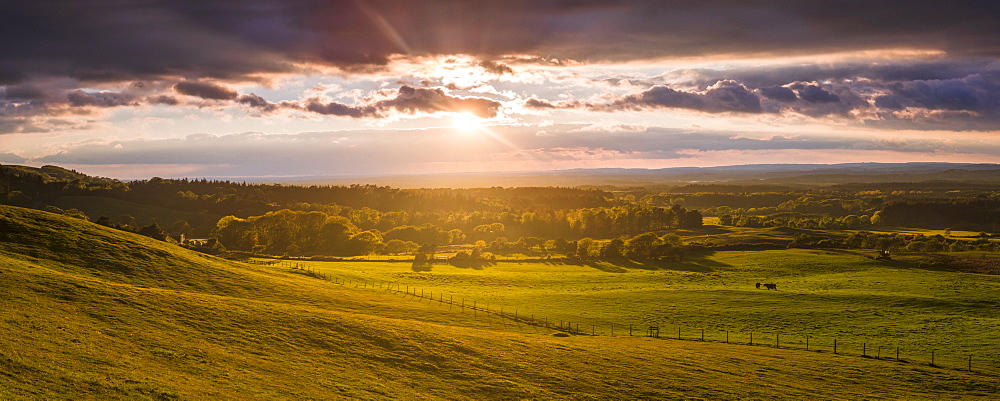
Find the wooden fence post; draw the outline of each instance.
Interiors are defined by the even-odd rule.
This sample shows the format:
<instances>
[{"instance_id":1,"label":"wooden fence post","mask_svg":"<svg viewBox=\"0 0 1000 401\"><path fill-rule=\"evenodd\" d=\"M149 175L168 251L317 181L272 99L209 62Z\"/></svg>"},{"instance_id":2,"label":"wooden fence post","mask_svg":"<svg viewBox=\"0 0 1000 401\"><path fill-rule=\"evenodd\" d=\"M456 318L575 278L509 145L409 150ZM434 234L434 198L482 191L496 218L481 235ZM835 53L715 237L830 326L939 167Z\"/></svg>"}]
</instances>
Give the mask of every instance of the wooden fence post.
<instances>
[{"instance_id":1,"label":"wooden fence post","mask_svg":"<svg viewBox=\"0 0 1000 401\"><path fill-rule=\"evenodd\" d=\"M779 344L780 334L781 333L776 333L775 346L775 348L780 348Z\"/></svg>"},{"instance_id":2,"label":"wooden fence post","mask_svg":"<svg viewBox=\"0 0 1000 401\"><path fill-rule=\"evenodd\" d=\"M752 345L753 345L753 332L750 332L750 340L749 344Z\"/></svg>"},{"instance_id":3,"label":"wooden fence post","mask_svg":"<svg viewBox=\"0 0 1000 401\"><path fill-rule=\"evenodd\" d=\"M836 354L837 354L837 338L834 339L833 348L833 353Z\"/></svg>"},{"instance_id":4,"label":"wooden fence post","mask_svg":"<svg viewBox=\"0 0 1000 401\"><path fill-rule=\"evenodd\" d=\"M805 343L807 352L809 349L809 337L808 334L805 338Z\"/></svg>"},{"instance_id":5,"label":"wooden fence post","mask_svg":"<svg viewBox=\"0 0 1000 401\"><path fill-rule=\"evenodd\" d=\"M729 332L727 329L726 334L726 343L729 344Z\"/></svg>"},{"instance_id":6,"label":"wooden fence post","mask_svg":"<svg viewBox=\"0 0 1000 401\"><path fill-rule=\"evenodd\" d=\"M701 329L701 341L705 341L704 336L704 329Z\"/></svg>"}]
</instances>

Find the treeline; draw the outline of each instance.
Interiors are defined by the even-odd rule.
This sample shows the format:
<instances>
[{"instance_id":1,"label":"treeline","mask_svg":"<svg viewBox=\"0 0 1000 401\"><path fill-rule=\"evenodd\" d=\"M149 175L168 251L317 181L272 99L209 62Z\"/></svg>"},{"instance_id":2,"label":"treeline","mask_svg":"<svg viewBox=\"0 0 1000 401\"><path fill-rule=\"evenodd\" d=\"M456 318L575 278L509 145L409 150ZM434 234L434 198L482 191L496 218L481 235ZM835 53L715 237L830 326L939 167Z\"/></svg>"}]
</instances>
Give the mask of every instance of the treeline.
<instances>
[{"instance_id":1,"label":"treeline","mask_svg":"<svg viewBox=\"0 0 1000 401\"><path fill-rule=\"evenodd\" d=\"M774 227L784 227L804 229L857 229L871 226L874 221L879 221L879 212L872 216L864 215L849 215L841 217L834 217L824 214L807 214L786 212L762 216L756 215L733 215L725 214L719 217L720 224L729 226L761 228Z\"/></svg>"},{"instance_id":2,"label":"treeline","mask_svg":"<svg viewBox=\"0 0 1000 401\"><path fill-rule=\"evenodd\" d=\"M157 207L203 215L250 217L280 210L318 211L345 216L363 229L388 230L401 225L442 224L449 220L464 220L472 226L497 222L507 223L521 218L524 213L552 214L576 209L615 206L613 193L594 189L566 188L496 188L448 189L402 189L370 185L328 186L295 186L198 179L169 179L153 178L148 180L124 181L89 176L54 166L38 168L4 165L0 169L0 203L39 209L57 203L74 205L75 197L110 198L148 207L151 215ZM207 233L215 224L217 217L208 222L188 221L198 232ZM145 218L142 224L154 222L173 223L175 218L155 219ZM104 212L86 211L94 221Z\"/></svg>"},{"instance_id":3,"label":"treeline","mask_svg":"<svg viewBox=\"0 0 1000 401\"><path fill-rule=\"evenodd\" d=\"M543 249L545 239L560 238L577 238L583 236L616 236L678 228L694 228L702 226L702 216L697 212L676 205L670 208L629 206L590 208L542 213L504 214L477 213L472 216L460 213L436 215L438 224L400 225L384 231L370 227L379 225L383 218L382 212L365 208L364 216L343 215L316 210L310 211L281 210L247 218L230 216L220 219L212 233L212 237L231 250L277 254L319 254L340 256L376 253L403 253L418 245L431 244L440 245L481 243L494 253L505 253L515 250ZM355 224L362 220L366 225ZM513 242L507 238L519 238Z\"/></svg>"},{"instance_id":4,"label":"treeline","mask_svg":"<svg viewBox=\"0 0 1000 401\"><path fill-rule=\"evenodd\" d=\"M183 221L178 222L172 226L173 231L169 233L157 223L152 223L142 226L138 226L135 219L126 215L117 222L105 216L98 218L94 223L119 230L131 232L162 241L171 241L179 243L184 243L190 237L192 229L188 223ZM44 211L79 219L86 221L90 221L89 217L81 211L73 208L64 210L58 207L49 205L43 208Z\"/></svg>"},{"instance_id":5,"label":"treeline","mask_svg":"<svg viewBox=\"0 0 1000 401\"><path fill-rule=\"evenodd\" d=\"M743 208L728 206L715 206L702 209L706 216L741 215L753 215L760 216L773 215L781 213L812 214L817 215L824 214L833 217L843 217L851 215L871 215L880 210L885 201L882 197L859 195L849 197L842 194L835 195L830 194L826 196L812 195L799 195L780 202L772 206Z\"/></svg>"},{"instance_id":6,"label":"treeline","mask_svg":"<svg viewBox=\"0 0 1000 401\"><path fill-rule=\"evenodd\" d=\"M791 248L831 248L854 249L870 249L894 251L925 252L1000 251L1000 242L990 241L989 236L984 233L978 238L969 240L953 238L939 234L930 236L921 234L875 233L861 231L842 237L838 237L804 234L796 235L792 242L787 246Z\"/></svg>"},{"instance_id":7,"label":"treeline","mask_svg":"<svg viewBox=\"0 0 1000 401\"><path fill-rule=\"evenodd\" d=\"M5 201L25 204L48 201L61 196L99 196L180 210L199 211L203 210L218 214L245 217L283 209L300 209L315 205L335 204L347 208L368 208L385 212L402 211L413 213L452 212L461 211L514 212L601 207L611 205L612 194L597 189L554 188L402 189L371 185L327 186L297 186L198 179L168 179L156 178L124 182L110 179L90 177L53 166L36 169L22 166L0 166L0 189Z\"/></svg>"},{"instance_id":8,"label":"treeline","mask_svg":"<svg viewBox=\"0 0 1000 401\"><path fill-rule=\"evenodd\" d=\"M970 199L944 199L901 201L890 202L883 207L880 214L880 224L912 227L933 228L949 228L976 231L986 231L995 232L1000 231L1000 196L993 196Z\"/></svg>"}]
</instances>

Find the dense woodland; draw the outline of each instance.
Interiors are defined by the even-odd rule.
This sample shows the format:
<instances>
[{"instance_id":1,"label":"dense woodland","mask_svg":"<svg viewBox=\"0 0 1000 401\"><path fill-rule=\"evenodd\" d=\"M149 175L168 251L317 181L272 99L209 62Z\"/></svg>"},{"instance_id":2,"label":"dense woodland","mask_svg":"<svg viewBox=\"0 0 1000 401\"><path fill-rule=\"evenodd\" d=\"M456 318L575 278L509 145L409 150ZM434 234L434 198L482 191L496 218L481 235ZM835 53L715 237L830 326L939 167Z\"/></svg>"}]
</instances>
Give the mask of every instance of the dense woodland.
<instances>
[{"instance_id":1,"label":"dense woodland","mask_svg":"<svg viewBox=\"0 0 1000 401\"><path fill-rule=\"evenodd\" d=\"M647 258L682 259L685 250L712 245L682 243L672 231L702 227L703 217L716 217L720 226L836 230L863 230L874 225L981 231L986 235L1000 231L1000 194L989 186L956 182L865 184L825 187L751 186L698 184L654 192L639 188L615 189L538 187L534 188L404 189L367 185L335 186L295 186L224 181L152 178L148 180L124 181L89 176L57 167L0 166L0 201L6 204L52 211L161 239L185 240L199 238L193 246L216 251L226 250L275 255L319 255L336 256L427 253L438 246L463 245L473 246L463 257L516 253L540 255L562 254L581 259ZM878 242L802 236L786 246L907 248L914 238L882 239ZM945 249L982 246L932 238L910 248ZM93 205L112 201L143 213L143 217L114 213Z\"/></svg>"}]
</instances>

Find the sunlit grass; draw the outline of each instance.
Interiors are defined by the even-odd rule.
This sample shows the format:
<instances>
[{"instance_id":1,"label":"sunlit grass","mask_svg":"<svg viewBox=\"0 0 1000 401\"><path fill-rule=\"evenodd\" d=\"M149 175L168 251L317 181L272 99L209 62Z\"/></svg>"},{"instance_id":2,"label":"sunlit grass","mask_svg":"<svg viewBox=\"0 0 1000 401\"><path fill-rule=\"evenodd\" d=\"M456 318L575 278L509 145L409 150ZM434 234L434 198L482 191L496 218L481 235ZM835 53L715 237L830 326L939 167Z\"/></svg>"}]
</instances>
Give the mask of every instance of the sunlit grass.
<instances>
[{"instance_id":1,"label":"sunlit grass","mask_svg":"<svg viewBox=\"0 0 1000 401\"><path fill-rule=\"evenodd\" d=\"M992 313L1000 285L1000 276L922 269L917 261L877 262L863 252L808 250L784 250L755 252L720 252L702 257L692 257L686 263L652 264L613 264L605 262L577 265L503 262L477 270L438 265L426 271L414 271L409 264L366 262L342 263L307 263L339 281L389 283L464 299L528 316L548 318L549 322L570 321L607 335L615 324L619 334L630 325L639 329L655 323L674 332L679 326L686 337L699 336L703 328L711 340L724 340L726 331L746 343L750 332L755 332L758 342L774 342L776 334L784 337L783 343L804 347L805 336L811 336L811 348L832 350L832 339L838 338L840 350L860 354L864 343L872 350L901 348L907 356L929 359L931 350L937 349L936 362L946 361L953 366L962 366L969 355L995 369L1000 368L1000 342L989 328L1000 324L1000 317ZM766 291L755 288L755 282L778 282L780 291Z\"/></svg>"},{"instance_id":2,"label":"sunlit grass","mask_svg":"<svg viewBox=\"0 0 1000 401\"><path fill-rule=\"evenodd\" d=\"M946 398L987 397L998 392L995 376L953 369L793 350L635 337L584 336L554 337L550 331L390 291L317 279L288 268L236 263L187 251L168 244L52 214L0 206L0 332L0 399L639 399L773 399ZM712 272L626 268L624 274L579 266L502 264L476 271L435 266L430 272L413 273L408 264L379 262L305 263L345 279L380 279L499 300L555 316L559 313L596 319L693 304L697 294L704 304L729 283L752 278L769 268L744 261L745 255L721 253L691 266L712 267ZM836 274L859 273L863 266L836 268L843 259L817 265L806 278L812 287L800 290L782 288L781 294L735 289L737 299L763 301L769 298L816 292L824 285L852 283ZM806 261L809 252L765 254L757 263L783 263L770 277L794 277L791 262ZM941 287L927 295L936 302L912 307L938 313L949 290ZM909 278L900 293L922 284ZM636 298L624 293L634 286ZM851 286L828 291L851 291Z\"/></svg>"}]
</instances>

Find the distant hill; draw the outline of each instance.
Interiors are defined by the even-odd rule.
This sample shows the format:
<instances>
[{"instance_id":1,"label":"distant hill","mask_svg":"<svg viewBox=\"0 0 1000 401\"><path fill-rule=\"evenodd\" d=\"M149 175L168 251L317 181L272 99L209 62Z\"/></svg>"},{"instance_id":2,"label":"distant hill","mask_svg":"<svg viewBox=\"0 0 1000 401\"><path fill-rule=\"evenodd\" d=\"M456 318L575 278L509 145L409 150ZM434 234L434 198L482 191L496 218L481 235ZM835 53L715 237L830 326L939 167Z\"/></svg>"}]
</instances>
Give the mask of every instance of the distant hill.
<instances>
[{"instance_id":1,"label":"distant hill","mask_svg":"<svg viewBox=\"0 0 1000 401\"><path fill-rule=\"evenodd\" d=\"M931 163L851 163L847 164L766 164L708 167L701 168L689 167L654 169L621 169L617 168L544 171L468 173L339 177L306 177L281 179L267 178L251 179L257 181L304 185L323 185L372 184L406 188L431 187L542 186L646 187L651 188L667 188L691 184L715 184L822 186L851 183L914 182L933 180L995 184L1000 183L1000 164Z\"/></svg>"}]
</instances>

